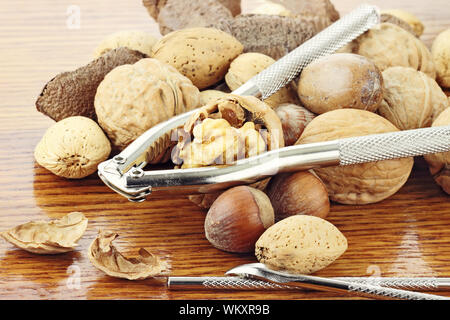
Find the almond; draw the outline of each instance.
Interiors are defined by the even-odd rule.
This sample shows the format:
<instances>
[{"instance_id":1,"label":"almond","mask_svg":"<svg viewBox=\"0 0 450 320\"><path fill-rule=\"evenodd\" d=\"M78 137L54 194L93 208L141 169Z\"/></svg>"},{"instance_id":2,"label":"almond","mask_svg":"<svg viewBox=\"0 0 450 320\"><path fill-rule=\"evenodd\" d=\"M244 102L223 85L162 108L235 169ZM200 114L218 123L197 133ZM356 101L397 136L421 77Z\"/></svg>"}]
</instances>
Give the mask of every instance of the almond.
<instances>
[{"instance_id":1,"label":"almond","mask_svg":"<svg viewBox=\"0 0 450 320\"><path fill-rule=\"evenodd\" d=\"M182 74L191 80L194 85L201 89L208 87L219 82L225 75L231 63L243 50L243 45L232 36L222 31L212 28L189 28L170 33L157 42L152 50L154 58L173 66Z\"/></svg>"},{"instance_id":2,"label":"almond","mask_svg":"<svg viewBox=\"0 0 450 320\"><path fill-rule=\"evenodd\" d=\"M318 217L303 215L295 215L282 220L268 228L261 236L256 243L255 248L255 254L259 262L263 263L273 269L286 271L301 274L309 274L325 268L342 255L347 250L347 241L345 237L334 225L327 221Z\"/></svg>"}]
</instances>

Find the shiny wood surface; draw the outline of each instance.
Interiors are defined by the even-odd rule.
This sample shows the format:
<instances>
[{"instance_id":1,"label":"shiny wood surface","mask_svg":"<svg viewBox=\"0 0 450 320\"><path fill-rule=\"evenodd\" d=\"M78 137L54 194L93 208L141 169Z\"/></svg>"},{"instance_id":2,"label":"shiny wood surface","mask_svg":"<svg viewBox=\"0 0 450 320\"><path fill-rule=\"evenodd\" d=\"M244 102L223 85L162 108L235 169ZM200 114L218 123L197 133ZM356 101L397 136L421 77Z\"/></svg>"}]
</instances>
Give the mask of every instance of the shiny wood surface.
<instances>
[{"instance_id":1,"label":"shiny wood surface","mask_svg":"<svg viewBox=\"0 0 450 320\"><path fill-rule=\"evenodd\" d=\"M322 292L201 290L193 291L173 291L166 288L163 280L129 281L108 277L91 265L87 257L86 250L100 228L107 228L121 234L116 244L125 254L134 255L140 247L146 247L155 253L164 256L170 263L172 276L221 276L227 270L236 265L255 261L253 254L229 254L213 248L204 237L203 228L205 213L184 197L157 199L150 197L145 203L131 203L108 188L94 175L82 180L74 181L56 177L36 164L33 157L33 149L45 131L54 122L35 110L34 103L44 84L59 72L73 69L90 61L95 46L106 34L125 29L146 30L159 37L158 27L142 6L140 0L129 1L109 0L33 1L0 1L0 231L31 220L58 218L72 211L82 211L89 219L89 226L76 251L58 256L41 256L25 252L0 239L0 299L340 299L353 297ZM407 183L396 195L378 204L362 206L348 206L333 204L329 218L347 237L349 246L347 251L338 261L316 274L322 276L450 276L450 200L433 182L422 159L417 159L412 175ZM450 26L450 11L447 0L425 1L413 0L375 1L371 2L383 8L397 7L408 10L420 17L427 27L422 38L429 47L436 34ZM342 13L348 12L361 1L353 0L334 0L336 8ZM72 29L68 19L73 5L80 9L80 28ZM259 1L243 1L244 12L256 5ZM450 290L441 294L450 296Z\"/></svg>"}]
</instances>

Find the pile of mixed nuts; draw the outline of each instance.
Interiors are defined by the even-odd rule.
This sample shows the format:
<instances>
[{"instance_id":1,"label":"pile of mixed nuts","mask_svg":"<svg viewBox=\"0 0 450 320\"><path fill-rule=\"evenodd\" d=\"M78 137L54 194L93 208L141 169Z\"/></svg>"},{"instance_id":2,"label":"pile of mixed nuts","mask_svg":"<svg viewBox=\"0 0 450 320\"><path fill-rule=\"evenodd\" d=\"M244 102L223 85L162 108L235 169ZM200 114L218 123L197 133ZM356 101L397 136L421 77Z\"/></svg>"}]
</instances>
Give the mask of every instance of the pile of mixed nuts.
<instances>
[{"instance_id":1,"label":"pile of mixed nuts","mask_svg":"<svg viewBox=\"0 0 450 320\"><path fill-rule=\"evenodd\" d=\"M289 0L267 1L251 13L241 14L240 0L219 0L195 1L187 7L183 0L142 0L148 12L159 24L163 37L159 40L142 31L122 31L108 36L95 48L93 62L76 70L59 74L46 84L36 102L37 109L57 122L49 128L35 150L36 161L54 174L71 179L83 178L95 172L98 164L124 148L151 127L181 113L197 109L183 127L178 128L175 141L164 140L146 156L149 164L172 162L174 168L185 168L227 165L237 160L286 146L432 126L450 125L450 102L442 88L450 88L450 29L442 32L429 50L420 39L424 26L417 17L402 10L382 11L382 22L334 54L313 62L304 69L300 77L264 101L251 97L237 96L230 93L290 51L338 19L339 14L329 0L299 1ZM347 240L335 226L325 220L333 203L360 205L379 202L393 195L405 184L413 168L413 157L341 167L330 167L301 172L280 174L249 186L234 187L222 193L190 196L191 200L208 211L205 220L205 236L215 248L230 252L254 252L257 259L273 268L299 273L312 273L329 265L347 250ZM25 224L3 233L3 237L17 246L35 253L58 253L73 249L88 223L81 213L74 213L57 221ZM112 276L136 279L151 277L167 271L167 264L143 249L137 259L126 258L110 244L118 234L101 230L89 249L89 257L96 267ZM450 195L450 152L425 156L434 180Z\"/></svg>"}]
</instances>

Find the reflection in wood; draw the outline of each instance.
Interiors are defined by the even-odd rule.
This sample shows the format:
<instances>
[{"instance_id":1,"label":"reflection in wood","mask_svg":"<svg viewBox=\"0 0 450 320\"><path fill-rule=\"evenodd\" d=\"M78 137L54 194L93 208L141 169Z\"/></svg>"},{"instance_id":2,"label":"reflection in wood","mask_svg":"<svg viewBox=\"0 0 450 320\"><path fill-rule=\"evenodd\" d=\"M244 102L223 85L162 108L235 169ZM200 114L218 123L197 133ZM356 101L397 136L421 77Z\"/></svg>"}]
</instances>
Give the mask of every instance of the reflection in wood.
<instances>
[{"instance_id":1,"label":"reflection in wood","mask_svg":"<svg viewBox=\"0 0 450 320\"><path fill-rule=\"evenodd\" d=\"M53 122L35 110L34 103L44 84L56 74L85 64L91 60L95 47L106 34L125 29L147 30L158 37L158 28L138 1L76 1L81 11L79 24L70 24L72 16L67 11L69 2L44 0L38 2L18 1L1 2L0 39L1 98L0 134L0 231L31 220L59 218L72 211L82 211L89 220L88 228L76 251L58 256L39 256L18 249L4 241L0 241L0 298L37 299L106 299L115 298L138 299L327 299L354 298L321 292L200 290L196 291L168 291L163 279L139 281L135 282L108 277L90 264L85 252L100 228L112 230L120 235L115 244L125 254L134 254L138 248L144 247L168 260L173 276L221 276L227 270L239 264L256 261L252 254L233 254L220 251L211 246L204 237L203 228L205 214L185 197L152 199L142 203L132 203L109 189L94 175L82 180L68 180L57 177L35 164L33 157L33 149L45 131ZM397 194L381 203L363 206L332 205L328 220L336 225L348 239L349 249L338 261L316 274L322 276L450 276L450 200L433 182L422 159L418 158L412 175L407 183ZM429 2L402 0L395 2L395 6L413 12L423 20L427 27L422 38L429 47L436 34L450 26L447 0ZM354 0L334 0L337 8L344 14L361 2ZM244 11L255 6L259 0L244 0ZM393 1L374 1L383 8L390 8Z\"/></svg>"}]
</instances>

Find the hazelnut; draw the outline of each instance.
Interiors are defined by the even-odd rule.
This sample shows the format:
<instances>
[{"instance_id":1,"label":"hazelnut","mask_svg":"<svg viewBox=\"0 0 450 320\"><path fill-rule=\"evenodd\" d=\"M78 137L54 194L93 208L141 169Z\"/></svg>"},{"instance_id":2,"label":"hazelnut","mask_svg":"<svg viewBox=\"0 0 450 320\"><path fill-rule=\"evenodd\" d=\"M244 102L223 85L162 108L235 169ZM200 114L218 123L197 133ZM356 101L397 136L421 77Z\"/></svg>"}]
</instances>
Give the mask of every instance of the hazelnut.
<instances>
[{"instance_id":1,"label":"hazelnut","mask_svg":"<svg viewBox=\"0 0 450 320\"><path fill-rule=\"evenodd\" d=\"M326 218L330 209L330 203L327 190L325 186L319 178L313 173L305 171L294 173L285 173L279 174L272 178L266 190L268 196L274 209L275 216L275 220L278 221L293 215L310 215L322 218Z\"/></svg>"},{"instance_id":2,"label":"hazelnut","mask_svg":"<svg viewBox=\"0 0 450 320\"><path fill-rule=\"evenodd\" d=\"M383 97L383 78L381 72L372 61L360 55L345 53L338 53L320 59L312 63L305 68L302 73L299 80L297 92L302 104L309 110L315 113L320 114L333 110L344 108L350 108L366 110L374 112L376 111Z\"/></svg>"},{"instance_id":3,"label":"hazelnut","mask_svg":"<svg viewBox=\"0 0 450 320\"><path fill-rule=\"evenodd\" d=\"M265 230L274 223L274 211L269 199L266 194L259 190L248 186L239 186L230 189L221 194L212 205L207 214L205 221L205 233L206 237L212 245L219 249L230 252L239 252L241 253L254 251L255 243Z\"/></svg>"},{"instance_id":4,"label":"hazelnut","mask_svg":"<svg viewBox=\"0 0 450 320\"><path fill-rule=\"evenodd\" d=\"M304 107L293 104L283 104L274 109L274 110L280 119L282 125L284 141L286 146L294 145L295 143L300 137L304 129L315 116L315 115Z\"/></svg>"}]
</instances>

